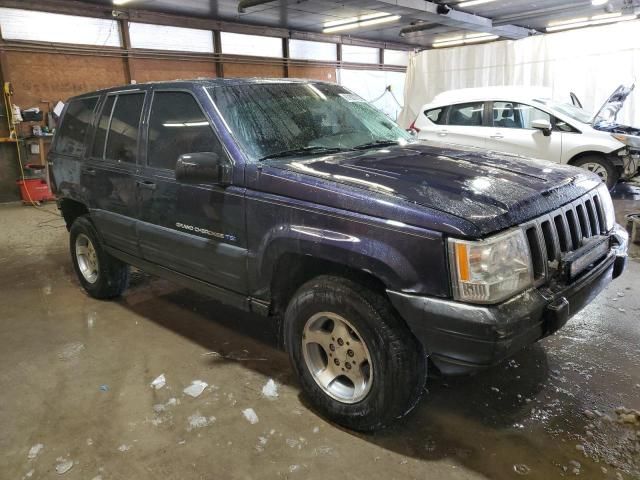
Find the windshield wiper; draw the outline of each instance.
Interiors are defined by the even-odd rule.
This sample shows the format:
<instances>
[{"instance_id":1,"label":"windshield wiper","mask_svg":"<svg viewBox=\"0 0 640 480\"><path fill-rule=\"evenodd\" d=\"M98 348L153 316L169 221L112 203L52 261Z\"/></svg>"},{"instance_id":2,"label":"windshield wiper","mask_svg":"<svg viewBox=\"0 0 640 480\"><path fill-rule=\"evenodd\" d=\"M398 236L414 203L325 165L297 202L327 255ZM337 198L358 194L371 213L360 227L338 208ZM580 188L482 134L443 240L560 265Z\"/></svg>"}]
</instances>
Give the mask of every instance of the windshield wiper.
<instances>
[{"instance_id":1,"label":"windshield wiper","mask_svg":"<svg viewBox=\"0 0 640 480\"><path fill-rule=\"evenodd\" d=\"M353 147L353 149L357 150L361 150L385 146L390 146L397 145L399 141L395 140L375 140L377 141L370 142Z\"/></svg>"},{"instance_id":2,"label":"windshield wiper","mask_svg":"<svg viewBox=\"0 0 640 480\"><path fill-rule=\"evenodd\" d=\"M304 147L282 151L266 155L258 159L260 161L267 160L265 159L279 158L291 156L297 156L319 154L323 154L336 153L344 150L343 148L335 147L311 146Z\"/></svg>"}]
</instances>

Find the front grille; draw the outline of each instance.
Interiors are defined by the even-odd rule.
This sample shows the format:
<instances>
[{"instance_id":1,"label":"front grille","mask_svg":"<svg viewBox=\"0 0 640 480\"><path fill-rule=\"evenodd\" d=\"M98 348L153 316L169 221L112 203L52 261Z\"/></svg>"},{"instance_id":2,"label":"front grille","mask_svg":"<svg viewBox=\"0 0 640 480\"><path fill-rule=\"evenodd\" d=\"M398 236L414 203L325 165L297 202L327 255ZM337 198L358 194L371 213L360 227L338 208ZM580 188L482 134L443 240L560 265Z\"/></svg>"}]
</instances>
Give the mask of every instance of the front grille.
<instances>
[{"instance_id":1,"label":"front grille","mask_svg":"<svg viewBox=\"0 0 640 480\"><path fill-rule=\"evenodd\" d=\"M578 249L586 238L606 233L606 223L598 192L594 191L565 206L533 220L522 225L530 248L535 278L536 282L541 282L548 276L550 268L556 268L562 254Z\"/></svg>"}]
</instances>

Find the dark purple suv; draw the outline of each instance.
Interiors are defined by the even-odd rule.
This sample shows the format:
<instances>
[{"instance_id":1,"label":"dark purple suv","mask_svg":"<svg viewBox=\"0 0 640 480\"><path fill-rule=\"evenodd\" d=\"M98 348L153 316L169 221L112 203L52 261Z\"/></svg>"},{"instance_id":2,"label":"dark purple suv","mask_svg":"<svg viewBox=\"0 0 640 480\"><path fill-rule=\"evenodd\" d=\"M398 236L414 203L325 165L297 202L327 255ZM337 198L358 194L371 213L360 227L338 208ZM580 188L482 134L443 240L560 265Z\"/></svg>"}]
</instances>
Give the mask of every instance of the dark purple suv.
<instances>
[{"instance_id":1,"label":"dark purple suv","mask_svg":"<svg viewBox=\"0 0 640 480\"><path fill-rule=\"evenodd\" d=\"M49 159L60 208L70 231L71 254L81 285L95 298L117 297L128 285L129 264L209 294L225 303L280 321L283 342L303 389L319 412L340 424L360 431L381 428L410 411L422 396L428 367L446 374L461 374L492 365L555 331L625 269L627 235L615 222L611 197L599 178L582 169L481 151L464 151L420 144L388 118L354 94L334 84L312 81L238 79L182 81L126 86L73 97L65 108Z\"/></svg>"}]
</instances>

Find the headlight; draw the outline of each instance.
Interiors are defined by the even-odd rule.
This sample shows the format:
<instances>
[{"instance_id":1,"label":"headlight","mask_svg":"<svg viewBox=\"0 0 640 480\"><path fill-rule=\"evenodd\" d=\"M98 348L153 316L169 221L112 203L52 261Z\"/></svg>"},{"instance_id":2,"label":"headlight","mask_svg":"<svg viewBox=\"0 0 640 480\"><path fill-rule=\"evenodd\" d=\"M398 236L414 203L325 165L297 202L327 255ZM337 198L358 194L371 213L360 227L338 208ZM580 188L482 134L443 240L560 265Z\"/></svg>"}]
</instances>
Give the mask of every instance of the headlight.
<instances>
[{"instance_id":1,"label":"headlight","mask_svg":"<svg viewBox=\"0 0 640 480\"><path fill-rule=\"evenodd\" d=\"M468 241L453 239L449 239L449 251L454 299L472 303L497 303L525 289L533 284L533 270L529 247L523 231L518 228L480 241Z\"/></svg>"},{"instance_id":2,"label":"headlight","mask_svg":"<svg viewBox=\"0 0 640 480\"><path fill-rule=\"evenodd\" d=\"M603 183L598 189L598 194L605 219L606 231L609 232L613 228L615 221L615 212L612 200L609 191Z\"/></svg>"},{"instance_id":3,"label":"headlight","mask_svg":"<svg viewBox=\"0 0 640 480\"><path fill-rule=\"evenodd\" d=\"M630 147L636 148L640 148L640 137L632 135L628 135L616 133L611 133L612 137L624 144Z\"/></svg>"}]
</instances>

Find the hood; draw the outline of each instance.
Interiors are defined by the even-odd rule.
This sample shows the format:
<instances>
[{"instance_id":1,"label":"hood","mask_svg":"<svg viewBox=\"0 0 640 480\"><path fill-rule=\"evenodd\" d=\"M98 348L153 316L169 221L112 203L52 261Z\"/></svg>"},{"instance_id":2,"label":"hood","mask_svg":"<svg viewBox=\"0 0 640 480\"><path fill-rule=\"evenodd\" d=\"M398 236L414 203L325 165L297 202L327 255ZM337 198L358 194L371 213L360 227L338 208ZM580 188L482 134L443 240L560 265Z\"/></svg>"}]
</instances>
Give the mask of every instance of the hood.
<instances>
[{"instance_id":1,"label":"hood","mask_svg":"<svg viewBox=\"0 0 640 480\"><path fill-rule=\"evenodd\" d=\"M629 87L625 87L624 85L620 85L612 94L594 116L592 121L592 125L609 124L615 123L618 114L630 93L634 90L635 84L633 84Z\"/></svg>"},{"instance_id":2,"label":"hood","mask_svg":"<svg viewBox=\"0 0 640 480\"><path fill-rule=\"evenodd\" d=\"M442 148L420 144L412 144L358 152L346 152L314 159L305 158L267 161L270 166L334 182L369 191L372 198L378 198L387 202L407 202L414 207L420 206L454 215L476 226L468 231L483 235L506 228L536 217L571 201L600 184L599 178L583 169L537 160L489 152L481 150ZM348 209L360 211L367 207L351 203ZM380 216L380 212L362 212Z\"/></svg>"}]
</instances>

